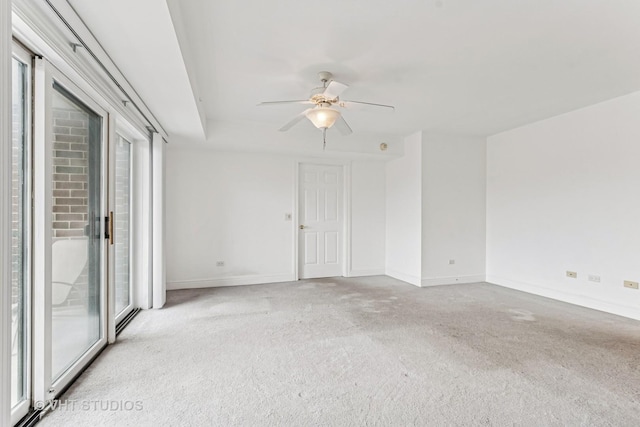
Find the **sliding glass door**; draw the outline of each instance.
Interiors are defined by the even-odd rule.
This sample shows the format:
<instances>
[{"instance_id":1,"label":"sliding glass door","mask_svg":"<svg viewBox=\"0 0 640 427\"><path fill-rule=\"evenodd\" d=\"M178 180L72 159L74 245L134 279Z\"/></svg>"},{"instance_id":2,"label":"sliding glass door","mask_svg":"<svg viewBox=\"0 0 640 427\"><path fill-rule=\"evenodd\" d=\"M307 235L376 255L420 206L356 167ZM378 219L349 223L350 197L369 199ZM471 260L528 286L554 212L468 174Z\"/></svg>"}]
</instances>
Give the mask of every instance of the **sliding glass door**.
<instances>
[{"instance_id":1,"label":"sliding glass door","mask_svg":"<svg viewBox=\"0 0 640 427\"><path fill-rule=\"evenodd\" d=\"M34 214L35 246L34 268L35 338L34 343L35 395L38 402L56 397L63 388L73 380L106 343L106 204L106 127L108 120L106 112L44 60L36 60L36 110L34 162L35 205Z\"/></svg>"},{"instance_id":2,"label":"sliding glass door","mask_svg":"<svg viewBox=\"0 0 640 427\"><path fill-rule=\"evenodd\" d=\"M51 236L51 268L52 377L55 381L80 359L101 337L103 286L103 254L104 250L102 172L103 155L102 117L58 82L54 82L52 88L52 107L53 125L51 150L53 162L52 180L53 186Z\"/></svg>"},{"instance_id":3,"label":"sliding glass door","mask_svg":"<svg viewBox=\"0 0 640 427\"><path fill-rule=\"evenodd\" d=\"M62 392L114 336L115 325L129 314L134 306L132 287L132 138L121 135L141 137L122 122L116 127L116 120L91 98L44 59L39 58L15 45L12 66L12 194L11 359L11 393L12 423L17 423L32 408L40 409Z\"/></svg>"},{"instance_id":4,"label":"sliding glass door","mask_svg":"<svg viewBox=\"0 0 640 427\"><path fill-rule=\"evenodd\" d=\"M115 159L115 182L114 225L113 229L114 233L115 293L115 309L116 323L120 322L133 308L131 281L131 219L132 171L131 167L132 161L132 145L130 141L118 134L116 138L115 151L113 155Z\"/></svg>"},{"instance_id":5,"label":"sliding glass door","mask_svg":"<svg viewBox=\"0 0 640 427\"><path fill-rule=\"evenodd\" d=\"M30 294L30 258L29 254L30 224L30 140L31 56L16 47L12 61L12 195L12 235L11 316L11 402L13 423L27 413L30 403Z\"/></svg>"}]
</instances>

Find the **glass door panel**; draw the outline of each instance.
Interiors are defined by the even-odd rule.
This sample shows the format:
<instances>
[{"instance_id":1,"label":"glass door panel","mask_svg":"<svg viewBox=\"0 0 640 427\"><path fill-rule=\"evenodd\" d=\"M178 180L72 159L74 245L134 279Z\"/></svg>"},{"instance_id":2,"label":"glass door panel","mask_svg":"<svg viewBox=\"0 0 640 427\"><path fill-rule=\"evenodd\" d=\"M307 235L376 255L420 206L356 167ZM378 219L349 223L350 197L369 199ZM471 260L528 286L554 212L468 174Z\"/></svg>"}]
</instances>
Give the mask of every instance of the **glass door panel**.
<instances>
[{"instance_id":1,"label":"glass door panel","mask_svg":"<svg viewBox=\"0 0 640 427\"><path fill-rule=\"evenodd\" d=\"M115 309L116 319L121 318L131 308L130 257L130 238L131 230L130 226L131 198L131 143L118 134L115 150L115 218L114 226L115 256Z\"/></svg>"},{"instance_id":2,"label":"glass door panel","mask_svg":"<svg viewBox=\"0 0 640 427\"><path fill-rule=\"evenodd\" d=\"M29 135L29 99L30 65L14 57L12 61L12 213L11 221L12 231L11 313L11 407L15 412L20 404L28 400L29 359L29 255L28 251L29 227L29 187L28 171Z\"/></svg>"},{"instance_id":3,"label":"glass door panel","mask_svg":"<svg viewBox=\"0 0 640 427\"><path fill-rule=\"evenodd\" d=\"M102 174L102 117L60 85L54 82L51 101L53 127L52 154L53 174L52 179L53 189L51 234L52 238L51 255L51 366L52 380L55 381L73 365L96 343L102 338L103 239L102 224L103 189Z\"/></svg>"}]
</instances>

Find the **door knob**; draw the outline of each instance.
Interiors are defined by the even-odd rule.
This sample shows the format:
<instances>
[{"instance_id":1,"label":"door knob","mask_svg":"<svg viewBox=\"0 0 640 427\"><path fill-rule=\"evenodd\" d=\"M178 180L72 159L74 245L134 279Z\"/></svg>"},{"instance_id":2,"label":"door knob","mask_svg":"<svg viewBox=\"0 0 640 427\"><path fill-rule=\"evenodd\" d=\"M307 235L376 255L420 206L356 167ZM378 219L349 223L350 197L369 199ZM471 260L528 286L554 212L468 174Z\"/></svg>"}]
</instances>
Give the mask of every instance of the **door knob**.
<instances>
[{"instance_id":1,"label":"door knob","mask_svg":"<svg viewBox=\"0 0 640 427\"><path fill-rule=\"evenodd\" d=\"M305 226L304 225L300 225L299 227L301 230L305 229Z\"/></svg>"}]
</instances>

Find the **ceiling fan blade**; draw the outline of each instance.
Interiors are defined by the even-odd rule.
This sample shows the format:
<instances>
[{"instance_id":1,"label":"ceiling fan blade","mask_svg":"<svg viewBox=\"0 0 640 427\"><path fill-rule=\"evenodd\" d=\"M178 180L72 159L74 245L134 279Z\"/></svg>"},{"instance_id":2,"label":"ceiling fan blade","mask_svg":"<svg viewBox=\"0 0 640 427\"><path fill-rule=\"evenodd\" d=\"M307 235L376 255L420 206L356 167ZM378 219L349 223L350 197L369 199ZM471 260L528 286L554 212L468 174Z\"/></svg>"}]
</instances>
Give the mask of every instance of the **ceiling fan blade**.
<instances>
[{"instance_id":1,"label":"ceiling fan blade","mask_svg":"<svg viewBox=\"0 0 640 427\"><path fill-rule=\"evenodd\" d=\"M269 106L273 105L294 104L312 104L314 103L308 100L291 100L289 101L274 101L262 102L256 105L259 106Z\"/></svg>"},{"instance_id":2,"label":"ceiling fan blade","mask_svg":"<svg viewBox=\"0 0 640 427\"><path fill-rule=\"evenodd\" d=\"M328 98L330 99L334 99L338 97L342 92L348 88L348 86L339 82L332 80L326 88L323 94Z\"/></svg>"},{"instance_id":3,"label":"ceiling fan blade","mask_svg":"<svg viewBox=\"0 0 640 427\"><path fill-rule=\"evenodd\" d=\"M359 101L341 100L336 104L341 107L346 108L350 110L378 111L382 111L391 112L395 111L395 107L390 105L380 104Z\"/></svg>"},{"instance_id":4,"label":"ceiling fan blade","mask_svg":"<svg viewBox=\"0 0 640 427\"><path fill-rule=\"evenodd\" d=\"M278 130L283 132L288 130L306 117L306 113L312 109L307 109L296 116Z\"/></svg>"},{"instance_id":5,"label":"ceiling fan blade","mask_svg":"<svg viewBox=\"0 0 640 427\"><path fill-rule=\"evenodd\" d=\"M339 117L334 124L334 125L339 132L343 135L348 135L352 133L353 132L349 125L347 123L342 115L339 116Z\"/></svg>"}]
</instances>

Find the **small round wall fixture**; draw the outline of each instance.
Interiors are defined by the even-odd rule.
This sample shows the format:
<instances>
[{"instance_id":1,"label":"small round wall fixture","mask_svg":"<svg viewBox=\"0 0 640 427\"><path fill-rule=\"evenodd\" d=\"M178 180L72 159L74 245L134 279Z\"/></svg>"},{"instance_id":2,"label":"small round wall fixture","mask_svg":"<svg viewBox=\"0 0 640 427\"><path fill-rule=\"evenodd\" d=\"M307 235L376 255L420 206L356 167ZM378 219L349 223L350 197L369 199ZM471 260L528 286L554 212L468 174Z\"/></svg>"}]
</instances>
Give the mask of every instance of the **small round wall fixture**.
<instances>
[{"instance_id":1,"label":"small round wall fixture","mask_svg":"<svg viewBox=\"0 0 640 427\"><path fill-rule=\"evenodd\" d=\"M381 151L386 151L388 147L388 144L383 142L383 143L379 144L381 145L379 146Z\"/></svg>"}]
</instances>

